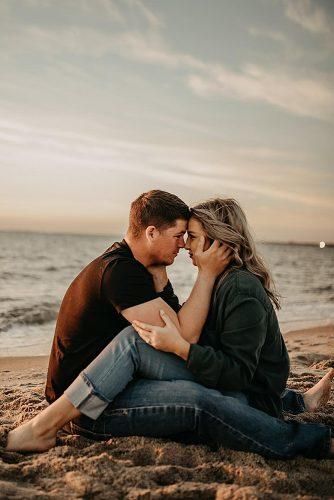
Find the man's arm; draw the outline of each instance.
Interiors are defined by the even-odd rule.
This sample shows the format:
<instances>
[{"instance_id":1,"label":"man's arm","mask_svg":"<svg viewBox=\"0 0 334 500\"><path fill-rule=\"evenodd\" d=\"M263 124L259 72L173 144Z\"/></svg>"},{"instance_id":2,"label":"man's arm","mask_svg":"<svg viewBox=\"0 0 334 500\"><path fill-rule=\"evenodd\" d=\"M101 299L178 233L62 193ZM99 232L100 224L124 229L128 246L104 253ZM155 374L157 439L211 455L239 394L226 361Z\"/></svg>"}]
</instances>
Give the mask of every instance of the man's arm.
<instances>
[{"instance_id":1,"label":"man's arm","mask_svg":"<svg viewBox=\"0 0 334 500\"><path fill-rule=\"evenodd\" d=\"M177 314L175 312L162 298L158 297L159 298L122 310L121 312L124 317L131 323L135 320L159 326L164 326L163 322L160 315L160 310L164 310L168 315L172 321L179 331L181 331L181 329Z\"/></svg>"}]
</instances>

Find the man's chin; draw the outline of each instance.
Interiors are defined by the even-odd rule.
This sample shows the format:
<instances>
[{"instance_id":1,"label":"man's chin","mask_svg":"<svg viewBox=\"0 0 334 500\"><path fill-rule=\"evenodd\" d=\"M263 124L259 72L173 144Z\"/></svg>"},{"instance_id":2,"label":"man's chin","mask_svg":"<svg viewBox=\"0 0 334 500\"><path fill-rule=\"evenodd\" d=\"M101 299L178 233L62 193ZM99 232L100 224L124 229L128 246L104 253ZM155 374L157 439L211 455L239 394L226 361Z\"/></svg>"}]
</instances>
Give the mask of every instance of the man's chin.
<instances>
[{"instance_id":1,"label":"man's chin","mask_svg":"<svg viewBox=\"0 0 334 500\"><path fill-rule=\"evenodd\" d=\"M175 257L168 259L165 258L164 260L159 260L159 262L157 262L153 265L165 266L169 266L173 264L175 259Z\"/></svg>"},{"instance_id":2,"label":"man's chin","mask_svg":"<svg viewBox=\"0 0 334 500\"><path fill-rule=\"evenodd\" d=\"M175 257L175 256L173 257L168 260L166 259L165 263L163 264L166 266L172 265L174 263Z\"/></svg>"}]
</instances>

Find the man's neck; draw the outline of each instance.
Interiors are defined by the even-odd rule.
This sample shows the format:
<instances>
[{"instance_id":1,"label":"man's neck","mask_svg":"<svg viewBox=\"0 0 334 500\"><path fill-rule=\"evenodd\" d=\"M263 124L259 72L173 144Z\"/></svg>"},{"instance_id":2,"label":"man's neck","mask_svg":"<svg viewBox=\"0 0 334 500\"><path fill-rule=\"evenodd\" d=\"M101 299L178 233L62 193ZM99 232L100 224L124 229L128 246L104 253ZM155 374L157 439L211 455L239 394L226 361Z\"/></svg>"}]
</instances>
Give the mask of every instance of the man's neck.
<instances>
[{"instance_id":1,"label":"man's neck","mask_svg":"<svg viewBox=\"0 0 334 500\"><path fill-rule=\"evenodd\" d=\"M127 233L124 239L131 250L134 257L139 262L146 267L150 266L152 264L145 245L142 240L143 239L135 239L130 236Z\"/></svg>"}]
</instances>

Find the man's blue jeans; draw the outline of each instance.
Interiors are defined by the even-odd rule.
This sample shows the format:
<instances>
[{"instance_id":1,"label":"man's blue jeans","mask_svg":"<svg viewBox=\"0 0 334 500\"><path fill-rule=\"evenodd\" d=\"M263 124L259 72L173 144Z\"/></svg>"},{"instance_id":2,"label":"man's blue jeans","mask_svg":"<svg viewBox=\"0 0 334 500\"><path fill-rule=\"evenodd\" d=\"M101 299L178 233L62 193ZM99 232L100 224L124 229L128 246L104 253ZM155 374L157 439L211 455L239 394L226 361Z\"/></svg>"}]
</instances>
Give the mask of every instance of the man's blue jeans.
<instances>
[{"instance_id":1,"label":"man's blue jeans","mask_svg":"<svg viewBox=\"0 0 334 500\"><path fill-rule=\"evenodd\" d=\"M71 432L77 432L96 439L107 439L113 436L123 436L136 435L156 437L189 437L195 441L221 445L235 449L255 452L271 458L291 458L299 454L306 456L319 458L327 456L329 450L331 433L330 428L321 424L307 424L281 420L249 406L247 396L241 392L222 392L199 385L182 359L174 355L156 350L144 342L132 328L128 327L120 333L78 377L63 394L84 414L70 424ZM283 399L284 409L292 413L298 413L304 410L301 395L292 391L287 391Z\"/></svg>"}]
</instances>

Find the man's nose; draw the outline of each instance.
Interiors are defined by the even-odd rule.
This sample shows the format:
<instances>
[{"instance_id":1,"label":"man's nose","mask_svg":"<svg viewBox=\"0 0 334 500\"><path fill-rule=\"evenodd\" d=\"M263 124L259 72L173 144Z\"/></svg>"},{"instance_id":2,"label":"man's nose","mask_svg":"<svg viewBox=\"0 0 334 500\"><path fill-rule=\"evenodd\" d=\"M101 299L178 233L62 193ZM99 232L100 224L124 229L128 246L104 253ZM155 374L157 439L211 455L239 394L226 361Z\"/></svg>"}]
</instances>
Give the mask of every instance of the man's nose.
<instances>
[{"instance_id":1,"label":"man's nose","mask_svg":"<svg viewBox=\"0 0 334 500\"><path fill-rule=\"evenodd\" d=\"M178 245L179 248L183 248L185 247L185 243L184 238L183 236L179 238Z\"/></svg>"}]
</instances>

